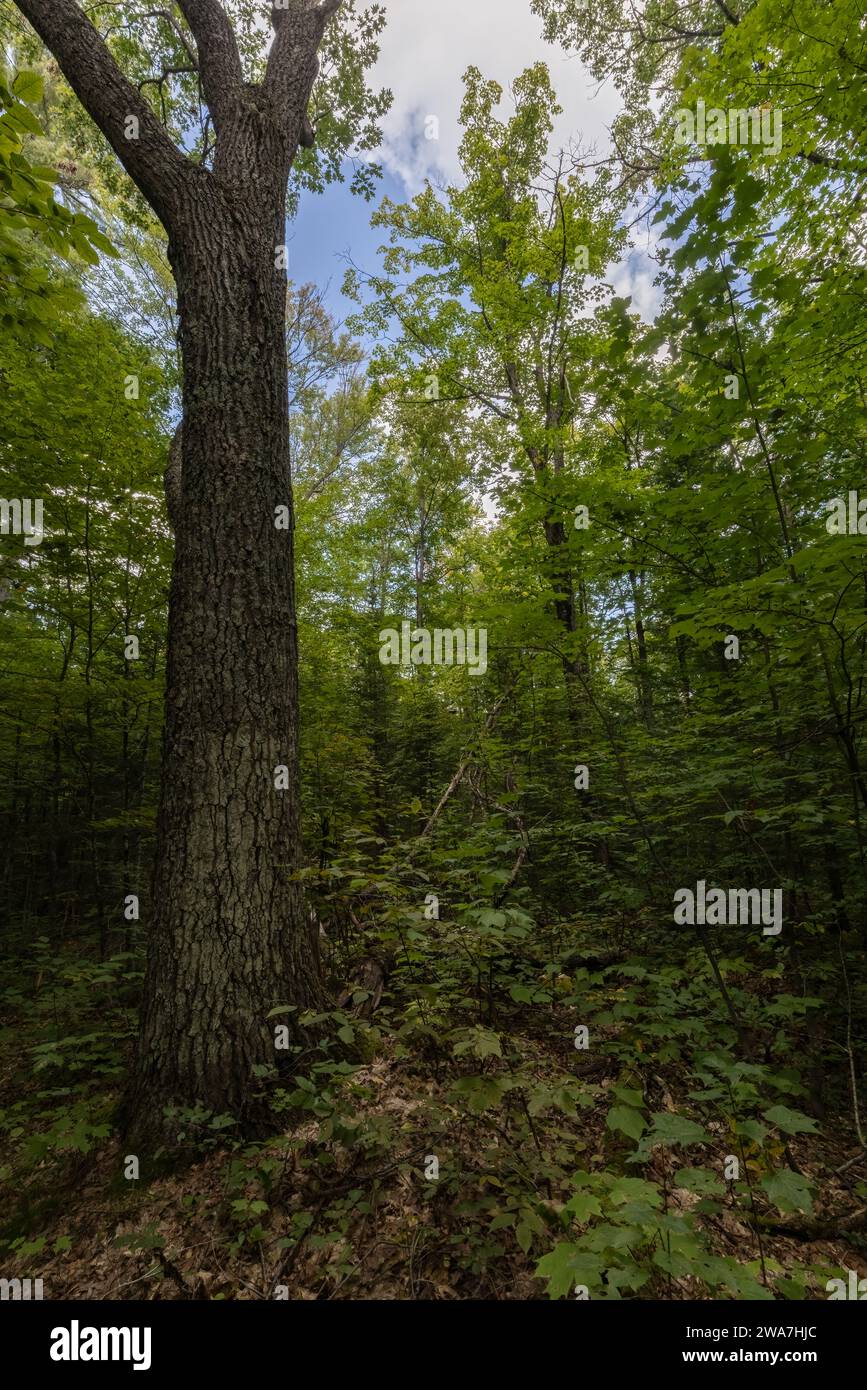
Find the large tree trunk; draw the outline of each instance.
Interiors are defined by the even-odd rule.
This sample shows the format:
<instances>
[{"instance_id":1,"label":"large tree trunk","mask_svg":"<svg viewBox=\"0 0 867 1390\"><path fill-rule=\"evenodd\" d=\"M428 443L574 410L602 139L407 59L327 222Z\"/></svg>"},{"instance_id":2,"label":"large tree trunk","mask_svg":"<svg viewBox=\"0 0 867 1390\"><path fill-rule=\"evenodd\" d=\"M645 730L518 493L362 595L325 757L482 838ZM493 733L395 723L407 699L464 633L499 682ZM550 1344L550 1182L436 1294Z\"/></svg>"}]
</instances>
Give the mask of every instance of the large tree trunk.
<instances>
[{"instance_id":1,"label":"large tree trunk","mask_svg":"<svg viewBox=\"0 0 867 1390\"><path fill-rule=\"evenodd\" d=\"M278 508L291 508L285 332L286 273L275 268L275 249L283 239L279 162L257 181L262 202L222 195L191 207L190 222L171 239L170 256L177 283L184 372L183 463L176 517L176 549L170 608L165 739L151 936L138 1065L132 1097L132 1130L151 1124L156 1109L174 1101L238 1115L249 1126L260 1120L254 1065L275 1062L273 1008L281 1004L314 1005L321 995L301 889L288 878L299 862L300 845L297 761L297 656L292 525L277 527Z\"/></svg>"},{"instance_id":2,"label":"large tree trunk","mask_svg":"<svg viewBox=\"0 0 867 1390\"><path fill-rule=\"evenodd\" d=\"M127 1133L145 1145L169 1135L163 1112L173 1105L235 1115L247 1129L257 1129L267 1118L254 1068L276 1062L271 1010L284 1003L303 1007L320 1002L318 956L298 886L288 881L300 858L297 750L297 650L293 571L285 328L286 276L276 250L284 241L286 189L299 142L313 138L306 114L324 31L341 0L290 0L274 10L275 35L262 84L246 83L236 38L221 0L177 0L196 43L199 77L217 139L213 170L195 164L176 148L140 92L126 78L76 0L15 0L58 59L71 85L166 228L178 293L184 375L180 478L175 450L169 467L170 515L177 536L170 609L164 757L151 926L138 1058L125 1108ZM289 526L276 526L278 508L288 508Z\"/></svg>"}]
</instances>

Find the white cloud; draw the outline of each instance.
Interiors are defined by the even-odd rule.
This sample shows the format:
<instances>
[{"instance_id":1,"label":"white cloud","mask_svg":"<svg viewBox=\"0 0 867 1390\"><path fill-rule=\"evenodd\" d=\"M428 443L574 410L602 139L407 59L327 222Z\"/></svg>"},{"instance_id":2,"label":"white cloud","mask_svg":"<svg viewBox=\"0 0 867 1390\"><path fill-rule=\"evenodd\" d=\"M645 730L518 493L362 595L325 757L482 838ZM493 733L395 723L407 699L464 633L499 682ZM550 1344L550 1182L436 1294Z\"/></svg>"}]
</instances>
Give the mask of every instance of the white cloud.
<instances>
[{"instance_id":1,"label":"white cloud","mask_svg":"<svg viewBox=\"0 0 867 1390\"><path fill-rule=\"evenodd\" d=\"M458 122L463 95L463 75L470 64L478 67L485 78L497 80L504 89L502 112L507 117L510 107L509 86L518 74L537 60L547 62L562 112L551 139L552 152L571 143L604 155L611 149L608 130L619 109L619 98L611 83L600 88L575 55L543 42L541 21L530 12L529 0L385 0L388 18L380 59L373 75L374 85L391 87L396 99L384 123L383 145L375 157L414 194L428 177L436 183L461 181L458 150L462 132ZM644 247L640 243L619 267L609 267L607 278L618 295L632 295L633 309L649 322L658 310L659 291L651 284L658 268L648 257L656 238L650 238ZM425 122L431 115L439 121L439 140L426 139Z\"/></svg>"},{"instance_id":2,"label":"white cloud","mask_svg":"<svg viewBox=\"0 0 867 1390\"><path fill-rule=\"evenodd\" d=\"M605 152L609 146L607 130L618 110L618 98L610 83L600 90L575 56L542 41L540 20L529 11L529 0L386 0L388 20L373 81L394 91L394 105L384 124L384 144L377 158L414 193L428 176L435 181L459 181L458 148L461 136L458 120L463 94L463 75L469 65L476 65L486 78L497 80L505 90L503 111L508 113L508 86L521 71L540 59L548 63L562 110L551 145L555 149L573 142ZM434 115L439 121L439 140L428 140L425 135L425 119Z\"/></svg>"},{"instance_id":3,"label":"white cloud","mask_svg":"<svg viewBox=\"0 0 867 1390\"><path fill-rule=\"evenodd\" d=\"M643 236L620 264L608 268L607 279L617 296L632 298L631 311L638 313L644 322L652 324L659 310L662 299L661 288L653 283L659 271L659 265L653 258L660 244L659 237L655 234Z\"/></svg>"}]
</instances>

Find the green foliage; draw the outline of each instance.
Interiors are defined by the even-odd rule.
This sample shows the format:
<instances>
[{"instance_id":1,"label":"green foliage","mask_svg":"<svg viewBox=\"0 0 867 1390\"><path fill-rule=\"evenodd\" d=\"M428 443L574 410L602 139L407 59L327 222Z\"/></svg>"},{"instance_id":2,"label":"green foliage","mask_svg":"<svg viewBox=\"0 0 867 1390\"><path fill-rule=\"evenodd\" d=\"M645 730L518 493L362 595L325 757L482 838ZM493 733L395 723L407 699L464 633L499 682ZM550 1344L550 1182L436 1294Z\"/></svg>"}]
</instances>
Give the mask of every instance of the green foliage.
<instances>
[{"instance_id":1,"label":"green foliage","mask_svg":"<svg viewBox=\"0 0 867 1390\"><path fill-rule=\"evenodd\" d=\"M562 1208L561 1218L565 1226L574 1222L587 1228L573 1240L559 1242L536 1266L537 1277L546 1279L549 1298L562 1298L578 1286L583 1297L620 1300L625 1294L643 1290L646 1297L660 1297L666 1281L688 1279L724 1297L771 1300L773 1293L758 1281L758 1261L742 1264L733 1258L714 1255L702 1235L697 1218L692 1212L668 1209L666 1194L656 1182L618 1177L612 1174L579 1172L575 1176L576 1195Z\"/></svg>"},{"instance_id":2,"label":"green foliage","mask_svg":"<svg viewBox=\"0 0 867 1390\"><path fill-rule=\"evenodd\" d=\"M34 240L49 252L93 264L98 263L100 253L114 255L114 249L92 218L81 212L72 212L55 198L56 171L30 162L25 148L29 137L42 135L42 127L30 107L42 101L44 80L37 71L19 70L10 81L0 72L0 290L4 303L0 331L13 332L49 347L52 343L51 326L59 314L77 300L73 290L57 278L48 257L36 257L31 247Z\"/></svg>"}]
</instances>

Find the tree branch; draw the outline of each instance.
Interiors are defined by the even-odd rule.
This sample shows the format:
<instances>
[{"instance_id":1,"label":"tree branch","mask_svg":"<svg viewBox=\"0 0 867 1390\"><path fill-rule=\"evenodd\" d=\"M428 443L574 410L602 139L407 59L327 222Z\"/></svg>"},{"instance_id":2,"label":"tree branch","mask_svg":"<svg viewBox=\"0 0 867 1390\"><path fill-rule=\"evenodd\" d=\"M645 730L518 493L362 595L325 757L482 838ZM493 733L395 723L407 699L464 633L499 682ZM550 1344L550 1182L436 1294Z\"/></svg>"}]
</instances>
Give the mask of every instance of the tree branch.
<instances>
[{"instance_id":1,"label":"tree branch","mask_svg":"<svg viewBox=\"0 0 867 1390\"><path fill-rule=\"evenodd\" d=\"M322 0L319 4L311 5L305 0L286 0L281 6L272 9L272 18L276 31L266 70L264 89L276 118L282 122L290 120L297 123L299 140L312 142L306 115L310 94L319 71L318 52L327 23L340 7L342 0Z\"/></svg>"},{"instance_id":2,"label":"tree branch","mask_svg":"<svg viewBox=\"0 0 867 1390\"><path fill-rule=\"evenodd\" d=\"M233 28L219 0L177 0L180 8L196 40L202 88L218 134L222 120L235 105L243 85L243 74L240 56Z\"/></svg>"},{"instance_id":3,"label":"tree branch","mask_svg":"<svg viewBox=\"0 0 867 1390\"><path fill-rule=\"evenodd\" d=\"M713 0L717 7L731 25L737 26L740 22L740 18L729 6L724 0Z\"/></svg>"},{"instance_id":4,"label":"tree branch","mask_svg":"<svg viewBox=\"0 0 867 1390\"><path fill-rule=\"evenodd\" d=\"M162 9L148 10L140 17L145 18L159 18L169 25L178 41L185 50L192 64L198 69L198 57L186 36L180 24L170 11Z\"/></svg>"},{"instance_id":5,"label":"tree branch","mask_svg":"<svg viewBox=\"0 0 867 1390\"><path fill-rule=\"evenodd\" d=\"M167 230L171 230L184 188L193 174L193 168L176 147L143 97L123 74L94 26L74 0L16 0L17 7L54 55L71 87ZM137 127L128 118L136 117Z\"/></svg>"}]
</instances>

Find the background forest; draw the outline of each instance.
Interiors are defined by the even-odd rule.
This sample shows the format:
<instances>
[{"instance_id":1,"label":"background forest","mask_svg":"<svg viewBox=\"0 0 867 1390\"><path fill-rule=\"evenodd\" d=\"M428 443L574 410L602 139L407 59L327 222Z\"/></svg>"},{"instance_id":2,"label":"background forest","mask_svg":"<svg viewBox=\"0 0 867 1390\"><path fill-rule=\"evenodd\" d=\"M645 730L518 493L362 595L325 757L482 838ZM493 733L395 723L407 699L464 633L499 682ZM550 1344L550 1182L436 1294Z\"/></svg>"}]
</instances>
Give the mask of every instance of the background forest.
<instances>
[{"instance_id":1,"label":"background forest","mask_svg":"<svg viewBox=\"0 0 867 1390\"><path fill-rule=\"evenodd\" d=\"M154 852L173 538L162 484L180 408L174 292L162 231L14 4L2 2L0 90L0 490L4 499L44 499L45 537L0 536L0 1174L2 1274L43 1276L53 1298L824 1299L828 1279L866 1265L867 691L867 222L867 26L858 0L531 0L541 33L619 94L610 152L553 144L558 98L547 66L464 75L460 180L398 204L375 187L376 109L356 119L357 177L384 249L378 263L348 265L340 320L321 286L290 282L286 316L299 618L303 868L327 989L315 1047L281 1053L248 1082L270 1097L273 1132L250 1140L232 1116L193 1106L171 1114L181 1155L130 1153L116 1118L136 1038ZM142 18L137 35L110 13L147 7L92 5L92 19L181 142L209 158L174 5ZM697 886L782 891L782 929L675 921L675 893ZM487 668L384 665L382 632L411 628L486 630ZM781 143L678 143L676 113L700 104L778 118ZM652 322L610 284L637 245L656 263ZM302 163L289 214L326 181L352 170ZM365 29L369 61L389 5ZM264 42L255 25L241 30L247 56Z\"/></svg>"}]
</instances>

